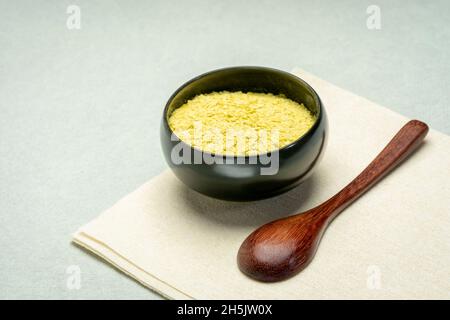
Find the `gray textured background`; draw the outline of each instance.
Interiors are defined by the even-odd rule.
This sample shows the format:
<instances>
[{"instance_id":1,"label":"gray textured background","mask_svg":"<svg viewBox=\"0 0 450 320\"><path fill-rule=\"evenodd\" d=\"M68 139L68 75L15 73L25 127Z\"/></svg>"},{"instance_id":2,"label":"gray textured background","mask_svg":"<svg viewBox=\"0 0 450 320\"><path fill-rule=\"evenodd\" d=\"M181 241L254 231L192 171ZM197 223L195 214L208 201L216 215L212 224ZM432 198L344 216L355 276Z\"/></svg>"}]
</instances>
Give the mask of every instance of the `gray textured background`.
<instances>
[{"instance_id":1,"label":"gray textured background","mask_svg":"<svg viewBox=\"0 0 450 320\"><path fill-rule=\"evenodd\" d=\"M161 110L169 95L183 82L196 75L215 68L236 65L263 65L289 70L297 66L412 118L420 118L442 132L450 134L450 62L450 5L450 1L378 1L353 0L327 1L122 1L10 1L0 0L0 298L160 298L107 265L70 244L70 234L120 198L166 167L160 153L158 132ZM81 30L66 29L66 9L71 3L81 7ZM382 30L368 30L366 9L371 3L381 7ZM81 267L81 289L68 290L66 269L72 265Z\"/></svg>"}]
</instances>

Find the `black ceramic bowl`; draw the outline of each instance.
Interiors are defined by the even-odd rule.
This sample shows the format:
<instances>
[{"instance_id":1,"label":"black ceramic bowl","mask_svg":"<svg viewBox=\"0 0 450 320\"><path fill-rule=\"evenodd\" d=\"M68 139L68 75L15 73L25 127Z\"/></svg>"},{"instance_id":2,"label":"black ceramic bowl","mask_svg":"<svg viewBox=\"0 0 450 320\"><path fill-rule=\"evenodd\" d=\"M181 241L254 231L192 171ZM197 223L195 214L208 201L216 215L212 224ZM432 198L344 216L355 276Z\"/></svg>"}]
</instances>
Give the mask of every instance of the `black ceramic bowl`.
<instances>
[{"instance_id":1,"label":"black ceramic bowl","mask_svg":"<svg viewBox=\"0 0 450 320\"><path fill-rule=\"evenodd\" d=\"M162 148L166 161L177 177L189 187L205 195L221 199L239 201L253 200L271 197L291 189L301 183L305 178L309 176L317 165L325 148L327 135L327 122L325 110L317 93L303 80L289 73L274 69L262 67L232 67L208 72L193 79L181 86L169 99L165 107L162 119L161 132L161 140ZM202 159L203 154L214 156L177 140L168 124L168 118L173 111L198 94L224 90L231 91L258 92L282 94L291 99L305 105L317 118L316 122L308 132L297 140L273 153L265 154L273 157L270 164L262 164L258 155L252 156L239 156L231 157L231 163L218 163L208 164L203 161L199 164L194 163L196 159ZM189 152L182 155L189 161L174 160L175 146ZM276 171L268 167L275 168L275 157L278 152L278 171L274 174L261 174L261 169L271 172Z\"/></svg>"}]
</instances>

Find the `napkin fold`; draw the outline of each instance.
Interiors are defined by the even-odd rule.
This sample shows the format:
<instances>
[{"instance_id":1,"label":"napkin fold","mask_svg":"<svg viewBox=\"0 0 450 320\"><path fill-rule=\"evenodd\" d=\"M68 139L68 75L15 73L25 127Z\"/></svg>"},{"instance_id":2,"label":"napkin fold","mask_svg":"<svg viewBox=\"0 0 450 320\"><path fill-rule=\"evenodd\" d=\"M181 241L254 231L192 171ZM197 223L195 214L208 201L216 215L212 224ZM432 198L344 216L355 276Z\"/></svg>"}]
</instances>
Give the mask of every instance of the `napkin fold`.
<instances>
[{"instance_id":1,"label":"napkin fold","mask_svg":"<svg viewBox=\"0 0 450 320\"><path fill-rule=\"evenodd\" d=\"M450 137L431 129L423 145L402 164L336 218L325 233L315 258L305 271L288 280L271 284L257 282L246 277L238 269L236 263L237 250L247 235L259 226L274 219L305 210L325 201L352 180L378 153L408 120L404 117L298 69L293 72L313 86L322 99L329 117L330 135L325 154L315 173L299 187L275 198L259 201L242 203L228 202L208 198L187 188L168 169L122 199L95 219L82 227L72 236L74 242L101 257L128 275L164 296L173 299L394 299L415 298L450 299L450 153Z\"/></svg>"}]
</instances>

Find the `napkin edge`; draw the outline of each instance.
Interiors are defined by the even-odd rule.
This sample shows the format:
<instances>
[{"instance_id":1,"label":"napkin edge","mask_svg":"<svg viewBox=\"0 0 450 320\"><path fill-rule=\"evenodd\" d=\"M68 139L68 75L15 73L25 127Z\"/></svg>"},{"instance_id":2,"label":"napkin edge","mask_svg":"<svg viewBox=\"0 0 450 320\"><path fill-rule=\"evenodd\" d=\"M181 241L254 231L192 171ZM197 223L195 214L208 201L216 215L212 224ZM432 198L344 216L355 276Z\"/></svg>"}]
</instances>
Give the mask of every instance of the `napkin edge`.
<instances>
[{"instance_id":1,"label":"napkin edge","mask_svg":"<svg viewBox=\"0 0 450 320\"><path fill-rule=\"evenodd\" d=\"M173 300L173 299L180 300L194 300L194 298L186 294L164 282L153 275L143 270L115 252L115 251L106 245L84 233L81 229L72 234L71 242L77 246L97 256L102 261L116 269L127 276L133 279L140 284L166 299ZM144 274L148 275L147 280L143 280L144 276L138 277ZM104 252L100 252L99 247L101 247L104 251L108 251L108 255Z\"/></svg>"}]
</instances>

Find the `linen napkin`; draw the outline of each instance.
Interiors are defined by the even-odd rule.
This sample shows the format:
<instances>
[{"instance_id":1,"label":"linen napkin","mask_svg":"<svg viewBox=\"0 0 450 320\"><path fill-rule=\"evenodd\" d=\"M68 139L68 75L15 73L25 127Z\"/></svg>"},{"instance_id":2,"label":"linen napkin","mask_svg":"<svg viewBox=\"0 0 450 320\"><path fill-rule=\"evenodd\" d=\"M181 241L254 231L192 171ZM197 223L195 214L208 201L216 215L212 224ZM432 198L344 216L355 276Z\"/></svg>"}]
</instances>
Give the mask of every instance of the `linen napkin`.
<instances>
[{"instance_id":1,"label":"linen napkin","mask_svg":"<svg viewBox=\"0 0 450 320\"><path fill-rule=\"evenodd\" d=\"M366 166L408 120L404 117L303 71L293 71L313 86L322 98L329 117L330 137L323 159L314 174L299 187L275 198L260 201L241 203L227 202L208 198L187 188L168 169L122 199L74 234L73 241L98 255L144 285L171 299L315 299L328 298L357 299L450 298L450 192L448 180L450 176L450 137L431 129L419 150L336 218L325 233L315 258L305 270L291 279L276 283L260 283L246 277L237 269L236 254L241 243L249 233L259 226L271 220L308 209L324 201L342 188Z\"/></svg>"}]
</instances>

